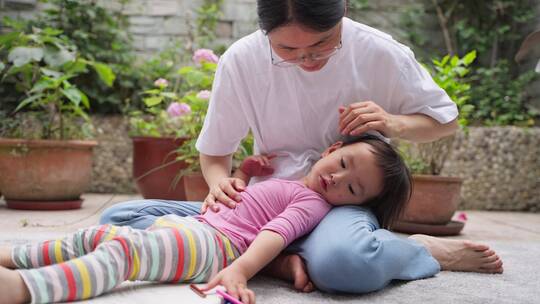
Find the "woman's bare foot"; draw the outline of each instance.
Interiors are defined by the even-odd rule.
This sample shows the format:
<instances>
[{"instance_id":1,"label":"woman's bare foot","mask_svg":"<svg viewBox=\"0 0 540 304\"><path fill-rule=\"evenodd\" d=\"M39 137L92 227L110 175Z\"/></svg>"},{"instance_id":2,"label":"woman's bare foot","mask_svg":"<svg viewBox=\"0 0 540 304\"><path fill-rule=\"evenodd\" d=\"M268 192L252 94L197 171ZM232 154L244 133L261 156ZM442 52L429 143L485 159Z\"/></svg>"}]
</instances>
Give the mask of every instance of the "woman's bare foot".
<instances>
[{"instance_id":1,"label":"woman's bare foot","mask_svg":"<svg viewBox=\"0 0 540 304\"><path fill-rule=\"evenodd\" d=\"M0 246L0 266L2 266L13 269L16 268L16 265L14 265L12 260L11 257L11 249L13 249L9 246Z\"/></svg>"},{"instance_id":2,"label":"woman's bare foot","mask_svg":"<svg viewBox=\"0 0 540 304\"><path fill-rule=\"evenodd\" d=\"M410 238L422 243L430 252L435 259L439 262L442 270L475 272L484 273L503 273L503 263L497 254L486 245L475 243L470 241L442 239L425 235L412 235Z\"/></svg>"},{"instance_id":3,"label":"woman's bare foot","mask_svg":"<svg viewBox=\"0 0 540 304\"><path fill-rule=\"evenodd\" d=\"M28 303L31 299L29 292L22 278L18 272L0 266L0 303Z\"/></svg>"},{"instance_id":4,"label":"woman's bare foot","mask_svg":"<svg viewBox=\"0 0 540 304\"><path fill-rule=\"evenodd\" d=\"M287 281L293 282L295 289L299 291L308 293L314 291L315 289L314 285L309 279L305 265L301 257L295 254L287 255L282 254L275 259L265 268L265 272L270 275Z\"/></svg>"}]
</instances>

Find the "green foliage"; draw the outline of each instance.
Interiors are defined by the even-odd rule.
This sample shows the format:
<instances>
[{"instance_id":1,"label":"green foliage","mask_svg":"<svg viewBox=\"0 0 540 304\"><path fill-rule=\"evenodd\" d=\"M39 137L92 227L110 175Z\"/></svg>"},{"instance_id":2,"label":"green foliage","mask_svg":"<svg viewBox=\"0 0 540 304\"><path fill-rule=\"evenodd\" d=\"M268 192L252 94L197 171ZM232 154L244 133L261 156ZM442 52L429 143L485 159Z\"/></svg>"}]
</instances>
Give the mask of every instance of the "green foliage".
<instances>
[{"instance_id":1,"label":"green foliage","mask_svg":"<svg viewBox=\"0 0 540 304\"><path fill-rule=\"evenodd\" d=\"M48 27L42 29L34 27L28 32L23 31L16 25L13 32L0 36L2 43L0 50L0 61L4 67L0 74L0 80L2 84L6 83L17 91L21 97L16 100L14 111L3 113L9 117L1 121L2 136L45 139L71 139L90 137L91 123L86 111L90 108L90 103L86 94L73 83L73 79L92 70L96 73L105 85L112 85L116 76L106 64L83 58L78 52L77 48L64 36L62 31Z\"/></svg>"},{"instance_id":2,"label":"green foliage","mask_svg":"<svg viewBox=\"0 0 540 304\"><path fill-rule=\"evenodd\" d=\"M209 47L209 43L213 42L216 38L215 31L220 18L222 17L221 8L224 0L205 0L203 4L197 9L196 31L195 36L195 42L198 48L204 48Z\"/></svg>"},{"instance_id":3,"label":"green foliage","mask_svg":"<svg viewBox=\"0 0 540 304\"><path fill-rule=\"evenodd\" d=\"M422 37L427 37L431 34L426 31L424 23L418 20L425 20L425 14L437 16L439 22L442 35L445 39L446 53L459 56L474 48L478 53L478 60L469 67L470 73L467 81L470 85L469 94L471 97L468 103L476 108L469 118L476 124L493 125L515 124L520 125L531 125L539 114L528 109L527 102L527 95L523 93L526 86L532 82L534 78L531 73L520 74L517 65L510 65L525 34L526 25L535 17L535 12L530 8L535 6L535 2L531 0L462 1L456 0L439 0L437 1L425 1L420 4L416 3L402 17L402 27L408 29L408 37L418 54L425 54L426 42Z\"/></svg>"},{"instance_id":4,"label":"green foliage","mask_svg":"<svg viewBox=\"0 0 540 304\"><path fill-rule=\"evenodd\" d=\"M475 107L469 103L470 99L469 92L471 88L470 84L465 80L470 71L468 67L476 60L476 51L471 51L462 58L455 56L447 55L440 60L434 59L432 62L434 66L431 70L431 73L434 80L449 96L456 104L459 110L459 124L462 126L467 126L469 122L468 120Z\"/></svg>"},{"instance_id":5,"label":"green foliage","mask_svg":"<svg viewBox=\"0 0 540 304\"><path fill-rule=\"evenodd\" d=\"M411 143L407 142L399 142L398 149L404 160L407 166L410 170L412 174L431 174L431 169L427 162L419 156L419 153L415 149Z\"/></svg>"},{"instance_id":6,"label":"green foliage","mask_svg":"<svg viewBox=\"0 0 540 304\"><path fill-rule=\"evenodd\" d=\"M458 120L460 126L465 127L469 124L469 120L475 107L470 104L470 91L471 87L468 81L467 77L470 72L469 68L476 59L476 51L472 51L461 58L457 56L446 55L440 60L436 59L432 60L433 67L427 67L436 83L443 89L456 104L460 113ZM453 135L433 142L420 144L400 143L399 147L406 162L409 167L414 174L428 174L437 175L441 172L445 162L449 155L453 141Z\"/></svg>"},{"instance_id":7,"label":"green foliage","mask_svg":"<svg viewBox=\"0 0 540 304\"><path fill-rule=\"evenodd\" d=\"M127 29L127 19L119 12L112 11L101 6L95 1L61 0L39 0L48 4L47 9L34 21L28 25L43 28L48 27L60 30L72 41L79 51L82 57L95 61L107 63L112 69L117 78L113 85L110 81L104 84L96 80L105 76L98 74L104 71L98 66L96 70L89 73L78 75L71 81L86 92L92 103L92 111L103 113L119 113L126 102L130 100L136 100L140 97L136 93L137 89L143 85L141 81L142 76L133 64L136 60L135 55Z\"/></svg>"},{"instance_id":8,"label":"green foliage","mask_svg":"<svg viewBox=\"0 0 540 304\"><path fill-rule=\"evenodd\" d=\"M369 1L367 0L350 0L349 3L349 10L356 11L364 10L365 9L370 7Z\"/></svg>"},{"instance_id":9,"label":"green foliage","mask_svg":"<svg viewBox=\"0 0 540 304\"><path fill-rule=\"evenodd\" d=\"M472 92L471 97L475 104L476 109L473 114L473 118L477 120L483 121L485 125L492 126L511 125L524 126L532 126L535 122L534 117L538 117L538 113L532 109L528 109L525 103L525 88L530 83L538 76L533 70L517 76L512 75L507 61L501 61L493 68L482 68L478 69L472 79L477 86Z\"/></svg>"}]
</instances>

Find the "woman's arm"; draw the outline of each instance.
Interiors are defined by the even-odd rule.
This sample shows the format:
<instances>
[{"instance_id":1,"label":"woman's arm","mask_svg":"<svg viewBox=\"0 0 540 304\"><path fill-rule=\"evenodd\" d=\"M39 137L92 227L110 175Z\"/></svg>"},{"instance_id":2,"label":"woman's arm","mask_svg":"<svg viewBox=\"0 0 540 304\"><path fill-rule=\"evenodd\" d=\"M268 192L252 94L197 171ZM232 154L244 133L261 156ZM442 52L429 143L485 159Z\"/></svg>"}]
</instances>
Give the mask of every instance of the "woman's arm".
<instances>
[{"instance_id":1,"label":"woman's arm","mask_svg":"<svg viewBox=\"0 0 540 304\"><path fill-rule=\"evenodd\" d=\"M283 237L277 233L268 230L264 230L259 233L255 239L250 245L244 254L243 254L229 266L218 273L202 290L208 291L218 285L222 285L226 287L228 293L234 297L239 299L244 303L255 303L255 296L253 292L247 288L247 281L250 279L279 254L285 247L285 241Z\"/></svg>"},{"instance_id":2,"label":"woman's arm","mask_svg":"<svg viewBox=\"0 0 540 304\"><path fill-rule=\"evenodd\" d=\"M453 134L457 131L458 127L457 119L445 124L440 123L434 119L426 115L420 114L414 114L410 115L397 115L396 118L400 126L396 137L415 142L430 142Z\"/></svg>"},{"instance_id":3,"label":"woman's arm","mask_svg":"<svg viewBox=\"0 0 540 304\"><path fill-rule=\"evenodd\" d=\"M355 103L345 107L340 107L339 112L339 126L341 134L354 135L359 135L368 131L373 130L377 131L389 138L399 138L415 142L429 142L453 134L458 129L457 119L445 124L440 123L434 119L424 114L394 115L388 113L374 102L367 101Z\"/></svg>"}]
</instances>

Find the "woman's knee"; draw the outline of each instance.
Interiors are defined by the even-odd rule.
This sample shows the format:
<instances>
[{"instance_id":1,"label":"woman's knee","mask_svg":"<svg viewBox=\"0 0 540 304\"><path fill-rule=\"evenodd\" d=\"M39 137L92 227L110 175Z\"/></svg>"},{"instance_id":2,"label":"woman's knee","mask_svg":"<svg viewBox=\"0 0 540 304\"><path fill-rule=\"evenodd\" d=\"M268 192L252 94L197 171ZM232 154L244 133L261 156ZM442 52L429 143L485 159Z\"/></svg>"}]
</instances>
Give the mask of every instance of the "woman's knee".
<instances>
[{"instance_id":1,"label":"woman's knee","mask_svg":"<svg viewBox=\"0 0 540 304\"><path fill-rule=\"evenodd\" d=\"M325 243L317 252L306 257L308 270L310 277L317 287L328 292L365 293L382 289L391 281L389 273L386 269L379 253L381 249L380 243L372 234L372 232L366 229L355 237L348 238L334 238Z\"/></svg>"},{"instance_id":2,"label":"woman's knee","mask_svg":"<svg viewBox=\"0 0 540 304\"><path fill-rule=\"evenodd\" d=\"M121 225L127 220L131 219L137 215L137 210L140 209L140 206L143 201L141 200L135 200L119 203L108 208L103 211L100 217L99 224L106 224Z\"/></svg>"}]
</instances>

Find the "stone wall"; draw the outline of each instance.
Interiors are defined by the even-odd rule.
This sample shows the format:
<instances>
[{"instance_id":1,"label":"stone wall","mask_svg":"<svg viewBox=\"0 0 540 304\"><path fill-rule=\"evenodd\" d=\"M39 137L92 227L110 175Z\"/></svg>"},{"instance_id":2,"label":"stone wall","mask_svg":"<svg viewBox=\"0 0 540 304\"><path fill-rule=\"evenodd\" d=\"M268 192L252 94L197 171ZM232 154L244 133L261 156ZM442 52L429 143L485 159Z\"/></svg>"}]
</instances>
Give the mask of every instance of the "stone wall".
<instances>
[{"instance_id":1,"label":"stone wall","mask_svg":"<svg viewBox=\"0 0 540 304\"><path fill-rule=\"evenodd\" d=\"M98 134L97 138L99 145L94 151L94 161L92 177L92 183L89 191L99 193L137 193L132 177L132 166L133 162L131 141L128 135L128 126L127 119L121 116L93 116L94 125L98 127Z\"/></svg>"},{"instance_id":2,"label":"stone wall","mask_svg":"<svg viewBox=\"0 0 540 304\"><path fill-rule=\"evenodd\" d=\"M531 211L540 212L540 128L523 129L512 127L490 128L482 128L472 127L467 134L459 132L454 143L454 148L443 170L443 175L454 176L464 178L460 208L465 209ZM131 193L136 192L131 176L132 172L132 154L131 141L127 134L127 123L123 117L95 117L96 125L100 127L99 141L100 145L95 152L95 161L93 173L93 180L90 192L121 193Z\"/></svg>"},{"instance_id":3,"label":"stone wall","mask_svg":"<svg viewBox=\"0 0 540 304\"><path fill-rule=\"evenodd\" d=\"M163 49L187 38L189 29L193 24L196 17L196 11L202 4L203 0L131 0L124 4L119 0L99 0L100 3L111 10L120 11L129 19L129 31L133 38L134 46L141 57L148 57ZM216 45L229 45L236 40L257 29L256 0L225 0L222 7L222 16L217 27L217 38ZM6 16L30 19L39 11L44 9L45 5L35 0L0 0L0 17Z\"/></svg>"},{"instance_id":4,"label":"stone wall","mask_svg":"<svg viewBox=\"0 0 540 304\"><path fill-rule=\"evenodd\" d=\"M470 128L468 134L461 132L457 136L451 156L445 165L442 174L464 178L462 193L461 209L509 210L516 211L523 210L540 212L540 128L525 129L514 127L498 127L496 128Z\"/></svg>"}]
</instances>

